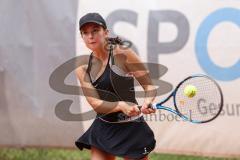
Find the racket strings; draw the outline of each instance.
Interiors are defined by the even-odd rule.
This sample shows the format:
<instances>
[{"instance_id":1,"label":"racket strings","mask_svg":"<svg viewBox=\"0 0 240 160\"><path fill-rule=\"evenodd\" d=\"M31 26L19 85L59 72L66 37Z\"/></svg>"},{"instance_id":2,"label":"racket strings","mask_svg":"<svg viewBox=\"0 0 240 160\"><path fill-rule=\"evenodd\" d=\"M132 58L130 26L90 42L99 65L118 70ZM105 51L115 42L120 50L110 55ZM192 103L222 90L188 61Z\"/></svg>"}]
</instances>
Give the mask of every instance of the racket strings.
<instances>
[{"instance_id":1,"label":"racket strings","mask_svg":"<svg viewBox=\"0 0 240 160\"><path fill-rule=\"evenodd\" d=\"M175 98L176 107L181 114L187 117L191 120L198 121L206 121L211 119L217 116L221 108L221 102L222 104L221 96L221 92L220 90L214 81L208 78L204 77L195 77L187 80L180 85L176 93ZM191 97L188 97L188 96L184 94L184 90L188 85L192 85L196 87L197 90L195 96Z\"/></svg>"}]
</instances>

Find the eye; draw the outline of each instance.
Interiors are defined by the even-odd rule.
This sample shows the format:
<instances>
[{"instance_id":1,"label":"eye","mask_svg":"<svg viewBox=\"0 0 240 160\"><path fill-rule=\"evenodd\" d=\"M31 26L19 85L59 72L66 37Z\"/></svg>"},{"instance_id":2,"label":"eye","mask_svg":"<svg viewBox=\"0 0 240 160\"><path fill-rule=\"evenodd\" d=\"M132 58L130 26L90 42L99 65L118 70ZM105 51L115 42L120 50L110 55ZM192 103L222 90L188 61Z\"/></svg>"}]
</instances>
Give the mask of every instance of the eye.
<instances>
[{"instance_id":1,"label":"eye","mask_svg":"<svg viewBox=\"0 0 240 160\"><path fill-rule=\"evenodd\" d=\"M84 35L86 35L88 33L85 31L80 32Z\"/></svg>"},{"instance_id":2,"label":"eye","mask_svg":"<svg viewBox=\"0 0 240 160\"><path fill-rule=\"evenodd\" d=\"M94 33L99 32L99 29L97 28L96 27L93 31Z\"/></svg>"}]
</instances>

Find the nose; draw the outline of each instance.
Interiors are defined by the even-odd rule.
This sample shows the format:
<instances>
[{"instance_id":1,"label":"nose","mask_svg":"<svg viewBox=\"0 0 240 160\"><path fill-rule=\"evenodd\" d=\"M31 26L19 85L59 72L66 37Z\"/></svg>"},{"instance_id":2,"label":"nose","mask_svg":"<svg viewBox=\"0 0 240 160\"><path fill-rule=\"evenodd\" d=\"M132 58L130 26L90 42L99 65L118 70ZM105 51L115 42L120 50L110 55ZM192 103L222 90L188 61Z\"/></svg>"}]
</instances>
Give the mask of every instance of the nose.
<instances>
[{"instance_id":1,"label":"nose","mask_svg":"<svg viewBox=\"0 0 240 160\"><path fill-rule=\"evenodd\" d=\"M87 38L90 39L92 39L94 37L93 32L92 34L91 32L87 34Z\"/></svg>"}]
</instances>

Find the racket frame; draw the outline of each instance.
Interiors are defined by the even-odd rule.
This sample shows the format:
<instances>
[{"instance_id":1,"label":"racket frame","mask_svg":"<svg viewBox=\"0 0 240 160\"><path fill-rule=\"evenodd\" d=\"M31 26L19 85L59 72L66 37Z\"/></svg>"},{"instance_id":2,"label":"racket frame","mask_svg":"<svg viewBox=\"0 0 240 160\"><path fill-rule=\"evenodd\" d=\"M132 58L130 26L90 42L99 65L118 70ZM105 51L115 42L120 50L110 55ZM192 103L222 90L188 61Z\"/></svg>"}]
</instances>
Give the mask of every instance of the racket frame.
<instances>
[{"instance_id":1,"label":"racket frame","mask_svg":"<svg viewBox=\"0 0 240 160\"><path fill-rule=\"evenodd\" d=\"M206 75L200 74L196 74L188 77L181 81L168 97L162 101L158 103L153 103L151 107L155 109L161 109L169 111L181 117L183 120L192 122L193 123L199 124L200 123L205 123L209 122L213 120L221 113L223 106L223 94L221 89L218 83L210 77ZM202 121L192 120L190 114L190 118L189 118L181 113L178 108L176 102L176 94L181 85L186 81L192 78L196 78L194 77L203 77L208 79L212 81L216 85L218 89L220 94L221 102L222 103L218 104L220 108L219 109L218 113L214 116L208 120ZM163 106L164 103L168 101L172 96L173 98L173 102L175 110L169 107Z\"/></svg>"}]
</instances>

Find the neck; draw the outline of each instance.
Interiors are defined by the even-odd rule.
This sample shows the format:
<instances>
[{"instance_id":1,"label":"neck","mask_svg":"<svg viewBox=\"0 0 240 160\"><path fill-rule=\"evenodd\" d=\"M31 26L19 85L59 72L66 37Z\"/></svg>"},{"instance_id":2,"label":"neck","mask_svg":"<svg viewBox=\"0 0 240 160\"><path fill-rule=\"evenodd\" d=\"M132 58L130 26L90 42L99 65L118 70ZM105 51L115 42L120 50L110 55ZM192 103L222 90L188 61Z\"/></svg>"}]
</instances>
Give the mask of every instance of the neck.
<instances>
[{"instance_id":1,"label":"neck","mask_svg":"<svg viewBox=\"0 0 240 160\"><path fill-rule=\"evenodd\" d=\"M103 61L108 57L108 52L104 47L100 47L102 48L99 48L93 51L93 55L97 58Z\"/></svg>"}]
</instances>

